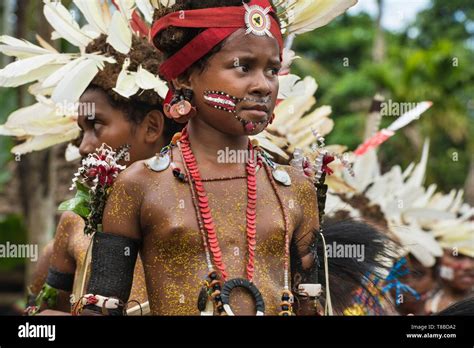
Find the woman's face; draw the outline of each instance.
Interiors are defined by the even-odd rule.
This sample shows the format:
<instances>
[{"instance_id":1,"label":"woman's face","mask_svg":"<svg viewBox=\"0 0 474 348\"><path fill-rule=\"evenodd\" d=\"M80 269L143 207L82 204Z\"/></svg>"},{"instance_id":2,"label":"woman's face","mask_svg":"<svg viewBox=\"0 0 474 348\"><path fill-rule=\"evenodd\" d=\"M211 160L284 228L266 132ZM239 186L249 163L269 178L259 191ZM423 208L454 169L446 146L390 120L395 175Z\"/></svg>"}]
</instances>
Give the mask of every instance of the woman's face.
<instances>
[{"instance_id":1,"label":"woman's face","mask_svg":"<svg viewBox=\"0 0 474 348\"><path fill-rule=\"evenodd\" d=\"M153 156L149 151L144 142L141 132L140 125L134 126L126 117L124 111L115 108L109 103L107 95L102 91L98 89L89 89L84 92L80 99L80 105L78 119L77 121L80 128L82 137L80 140L79 153L84 157L94 152L104 143L116 150L122 146L128 144L130 145L129 155L124 164L128 166L135 161ZM87 114L86 111L94 110L94 114Z\"/></svg>"},{"instance_id":2,"label":"woman's face","mask_svg":"<svg viewBox=\"0 0 474 348\"><path fill-rule=\"evenodd\" d=\"M424 306L430 291L434 289L436 285L436 281L434 275L434 267L429 268L422 265L416 258L410 254L406 256L407 260L407 266L409 273L399 278L400 282L410 287L417 292L419 296L418 298L408 291L402 292L403 297L398 298L396 289L392 288L390 292L397 304L397 310L404 315L409 313L416 314L422 314L424 311Z\"/></svg>"},{"instance_id":3,"label":"woman's face","mask_svg":"<svg viewBox=\"0 0 474 348\"><path fill-rule=\"evenodd\" d=\"M441 260L440 276L444 281L449 282L452 287L458 290L462 291L466 291L470 289L474 286L474 258L467 256L459 254L455 256L449 250L445 250Z\"/></svg>"},{"instance_id":4,"label":"woman's face","mask_svg":"<svg viewBox=\"0 0 474 348\"><path fill-rule=\"evenodd\" d=\"M197 107L198 116L190 122L203 122L225 134L232 135L246 135L257 134L263 130L271 119L276 102L279 88L278 75L281 65L277 40L267 36L246 35L244 29L240 29L231 35L226 41L221 50L209 59L203 72L194 71L190 76L189 81L194 94L193 104ZM237 98L232 113L217 108L217 104L209 101L216 95L208 93L211 91L220 92L220 96L226 97L226 95ZM245 127L246 123L250 123L249 127Z\"/></svg>"}]
</instances>

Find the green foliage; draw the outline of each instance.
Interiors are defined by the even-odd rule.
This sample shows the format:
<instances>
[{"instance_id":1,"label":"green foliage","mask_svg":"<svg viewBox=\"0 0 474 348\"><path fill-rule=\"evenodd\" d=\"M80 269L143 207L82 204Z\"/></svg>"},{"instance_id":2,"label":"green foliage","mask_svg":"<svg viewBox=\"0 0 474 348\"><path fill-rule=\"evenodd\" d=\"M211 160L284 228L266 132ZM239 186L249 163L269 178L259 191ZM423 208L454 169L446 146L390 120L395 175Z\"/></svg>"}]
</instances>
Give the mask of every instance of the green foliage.
<instances>
[{"instance_id":1,"label":"green foliage","mask_svg":"<svg viewBox=\"0 0 474 348\"><path fill-rule=\"evenodd\" d=\"M303 58L295 61L295 73L302 75L313 75L319 84L317 95L319 105L331 105L336 126L328 138L328 142L346 145L353 151L362 140L365 120L374 93L382 93L387 101L416 103L425 100L433 100L433 107L411 126L418 134L418 144L422 143L424 138L429 137L431 141L430 158L428 164L427 183L436 182L443 191L464 186L469 165L470 155L474 150L474 42L472 30L474 14L474 4L459 0L450 1L432 0L432 7L419 13L412 26L400 33L384 32L386 51L384 60L378 64L373 61L372 54L376 29L373 19L363 13L353 16L345 15L323 28L296 38L294 49ZM396 164L404 166L419 159L421 151L405 133L405 129L381 146L380 156L384 169ZM395 121L394 117L382 117L383 128Z\"/></svg>"},{"instance_id":2,"label":"green foliage","mask_svg":"<svg viewBox=\"0 0 474 348\"><path fill-rule=\"evenodd\" d=\"M11 244L23 244L27 243L27 236L26 229L23 223L23 219L20 215L14 214L4 216L0 216L0 244L4 245L8 242ZM0 271L8 271L25 264L25 259L19 258L0 258Z\"/></svg>"},{"instance_id":3,"label":"green foliage","mask_svg":"<svg viewBox=\"0 0 474 348\"><path fill-rule=\"evenodd\" d=\"M6 167L9 161L13 158L10 150L13 146L13 140L9 137L4 136L0 136L0 192L3 186L10 180L11 174ZM16 94L14 89L0 89L0 98L1 102L0 115L0 124L4 124L7 118L7 116L17 108L16 98Z\"/></svg>"},{"instance_id":4,"label":"green foliage","mask_svg":"<svg viewBox=\"0 0 474 348\"><path fill-rule=\"evenodd\" d=\"M77 180L75 183L77 189L75 197L63 202L59 205L58 210L63 211L71 211L84 218L88 217L90 213L90 197L89 188L84 185Z\"/></svg>"}]
</instances>

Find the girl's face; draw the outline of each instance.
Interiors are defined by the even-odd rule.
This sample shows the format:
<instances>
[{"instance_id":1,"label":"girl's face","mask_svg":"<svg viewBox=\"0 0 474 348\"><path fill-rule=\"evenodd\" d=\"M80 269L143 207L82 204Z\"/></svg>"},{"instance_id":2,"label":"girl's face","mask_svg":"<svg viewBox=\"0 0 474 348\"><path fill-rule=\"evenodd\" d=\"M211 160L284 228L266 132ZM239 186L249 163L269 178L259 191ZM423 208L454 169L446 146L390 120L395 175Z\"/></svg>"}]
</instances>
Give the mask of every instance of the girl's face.
<instances>
[{"instance_id":1,"label":"girl's face","mask_svg":"<svg viewBox=\"0 0 474 348\"><path fill-rule=\"evenodd\" d=\"M423 266L417 259L410 254L407 256L408 266L410 273L400 278L400 281L414 289L420 296L419 301L415 296L408 292L403 293L403 299L398 299L403 310L408 313L417 313L417 310L422 309L430 291L436 287L436 281L434 275L434 269ZM392 296L396 299L396 292L394 288L392 291Z\"/></svg>"},{"instance_id":2,"label":"girl's face","mask_svg":"<svg viewBox=\"0 0 474 348\"><path fill-rule=\"evenodd\" d=\"M440 272L440 276L446 281L450 283L452 287L461 291L465 291L471 289L474 285L474 258L467 256L459 254L455 256L449 250L445 249L441 261L441 267L444 268L444 271Z\"/></svg>"},{"instance_id":3,"label":"girl's face","mask_svg":"<svg viewBox=\"0 0 474 348\"><path fill-rule=\"evenodd\" d=\"M109 103L107 95L102 91L98 89L89 89L84 92L80 99L80 108L77 122L81 130L81 136L79 150L80 154L84 157L93 152L104 143L116 150L122 146L128 144L130 145L129 156L124 164L128 166L135 161L148 158L154 155L153 147L146 144L145 137L147 122L143 122L139 125L135 125L125 117L124 111L115 108ZM94 110L94 114L87 115L83 112L86 110Z\"/></svg>"},{"instance_id":4,"label":"girl's face","mask_svg":"<svg viewBox=\"0 0 474 348\"><path fill-rule=\"evenodd\" d=\"M231 35L224 44L221 50L209 59L203 72L194 71L190 74L189 81L190 87L194 93L193 104L197 107L198 116L190 122L203 122L225 134L236 136L257 134L263 130L271 119L277 98L279 86L278 73L281 68L281 63L279 57L279 46L276 39L266 36L246 35L244 29L240 29ZM219 96L235 101L235 106L232 113L216 108L223 103L211 101L216 97L215 93L208 92L220 92ZM245 127L246 123L250 123L249 127Z\"/></svg>"}]
</instances>

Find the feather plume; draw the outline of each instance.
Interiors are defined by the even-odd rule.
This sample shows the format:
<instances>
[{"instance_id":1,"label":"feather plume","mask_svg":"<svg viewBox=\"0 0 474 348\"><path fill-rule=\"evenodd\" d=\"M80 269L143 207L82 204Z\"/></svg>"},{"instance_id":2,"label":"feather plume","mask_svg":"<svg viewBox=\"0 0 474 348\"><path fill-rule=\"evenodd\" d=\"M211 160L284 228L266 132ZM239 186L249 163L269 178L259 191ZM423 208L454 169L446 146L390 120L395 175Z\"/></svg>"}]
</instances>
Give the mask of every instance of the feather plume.
<instances>
[{"instance_id":1,"label":"feather plume","mask_svg":"<svg viewBox=\"0 0 474 348\"><path fill-rule=\"evenodd\" d=\"M64 65L49 76L42 82L41 87L44 88L48 88L53 87L57 85L61 79L68 75L68 73L82 61L86 58L82 57L81 57L80 58L73 60L68 63Z\"/></svg>"},{"instance_id":2,"label":"feather plume","mask_svg":"<svg viewBox=\"0 0 474 348\"><path fill-rule=\"evenodd\" d=\"M100 1L80 0L73 0L74 4L77 6L84 16L87 21L94 29L100 33L107 33L107 27L105 23L101 14L101 6Z\"/></svg>"},{"instance_id":3,"label":"feather plume","mask_svg":"<svg viewBox=\"0 0 474 348\"><path fill-rule=\"evenodd\" d=\"M0 86L7 87L14 87L28 83L45 77L51 74L59 68L61 67L61 63L63 64L69 60L70 56L58 54L44 54L42 55L34 56L16 61L8 65L3 69L0 70Z\"/></svg>"},{"instance_id":4,"label":"feather plume","mask_svg":"<svg viewBox=\"0 0 474 348\"><path fill-rule=\"evenodd\" d=\"M45 149L54 145L73 140L78 137L79 133L79 129L71 127L71 129L64 133L56 134L47 134L39 136L32 137L23 143L16 146L12 148L11 152L15 154L25 154L34 151L39 151Z\"/></svg>"},{"instance_id":5,"label":"feather plume","mask_svg":"<svg viewBox=\"0 0 474 348\"><path fill-rule=\"evenodd\" d=\"M108 33L107 41L114 49L123 54L127 54L130 50L132 43L132 32L131 32L127 22L118 10L113 14L110 27Z\"/></svg>"},{"instance_id":6,"label":"feather plume","mask_svg":"<svg viewBox=\"0 0 474 348\"><path fill-rule=\"evenodd\" d=\"M38 34L35 35L36 39L37 40L41 47L47 50L52 52L53 53L60 53L52 46Z\"/></svg>"},{"instance_id":7,"label":"feather plume","mask_svg":"<svg viewBox=\"0 0 474 348\"><path fill-rule=\"evenodd\" d=\"M58 36L64 38L72 44L78 47L85 47L93 39L81 31L81 30L77 22L73 18L70 12L59 2L52 2L49 0L44 0L44 4L43 11L46 18L55 31Z\"/></svg>"},{"instance_id":8,"label":"feather plume","mask_svg":"<svg viewBox=\"0 0 474 348\"><path fill-rule=\"evenodd\" d=\"M56 53L55 51L51 51L33 44L25 40L21 40L5 35L1 35L0 38L0 52L8 56L12 56L16 57L20 59L32 57L34 56L47 54Z\"/></svg>"},{"instance_id":9,"label":"feather plume","mask_svg":"<svg viewBox=\"0 0 474 348\"><path fill-rule=\"evenodd\" d=\"M287 3L291 3L290 8L286 10L287 15L288 29L287 27L288 34L302 34L314 30L327 24L335 18L345 12L349 8L353 6L357 3L357 0L298 0L296 1L290 1Z\"/></svg>"},{"instance_id":10,"label":"feather plume","mask_svg":"<svg viewBox=\"0 0 474 348\"><path fill-rule=\"evenodd\" d=\"M150 2L150 0L136 0L136 5L140 11L143 15L145 19L148 23L152 23L153 21L153 7Z\"/></svg>"},{"instance_id":11,"label":"feather plume","mask_svg":"<svg viewBox=\"0 0 474 348\"><path fill-rule=\"evenodd\" d=\"M126 58L123 63L121 71L117 79L116 87L112 90L126 98L128 98L137 93L140 87L136 83L135 72L131 72L127 70L130 63L130 59Z\"/></svg>"},{"instance_id":12,"label":"feather plume","mask_svg":"<svg viewBox=\"0 0 474 348\"><path fill-rule=\"evenodd\" d=\"M168 88L166 83L158 77L154 75L148 71L142 68L142 66L140 65L135 75L135 83L142 89L147 90L152 89L156 91L160 97L164 99L168 92Z\"/></svg>"},{"instance_id":13,"label":"feather plume","mask_svg":"<svg viewBox=\"0 0 474 348\"><path fill-rule=\"evenodd\" d=\"M98 63L93 59L85 59L78 64L72 69L69 72L57 85L52 95L52 100L57 103L76 103L87 87L99 71Z\"/></svg>"}]
</instances>

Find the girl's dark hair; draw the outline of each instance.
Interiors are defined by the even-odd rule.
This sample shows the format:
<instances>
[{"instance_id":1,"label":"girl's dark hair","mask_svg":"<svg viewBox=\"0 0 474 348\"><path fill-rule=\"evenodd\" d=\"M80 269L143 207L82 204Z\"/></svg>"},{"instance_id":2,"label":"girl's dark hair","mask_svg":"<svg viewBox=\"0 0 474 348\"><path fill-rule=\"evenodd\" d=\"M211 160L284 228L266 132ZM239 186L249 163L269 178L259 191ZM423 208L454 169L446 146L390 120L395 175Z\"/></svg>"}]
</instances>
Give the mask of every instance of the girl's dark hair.
<instances>
[{"instance_id":1,"label":"girl's dark hair","mask_svg":"<svg viewBox=\"0 0 474 348\"><path fill-rule=\"evenodd\" d=\"M199 28L187 28L171 26L158 34L153 39L153 43L163 54L166 60L181 49L195 37L205 29ZM242 6L242 2L249 3L251 0L202 0L198 1L194 0L176 0L176 3L170 7L164 7L160 9L156 9L154 15L154 22L170 13L185 10L191 10L218 7ZM194 64L187 70L197 69L202 72L205 68L207 61L222 48L226 40L224 40ZM278 17L272 14L277 21L279 23ZM276 11L276 7L272 4L273 9Z\"/></svg>"},{"instance_id":2,"label":"girl's dark hair","mask_svg":"<svg viewBox=\"0 0 474 348\"><path fill-rule=\"evenodd\" d=\"M86 53L92 53L97 52L108 57L112 57L116 60L115 64L105 63L104 69L99 71L89 86L87 90L101 90L107 95L109 103L116 109L123 111L128 121L135 125L139 125L150 111L155 110L163 111L162 105L164 101L157 93L152 90L148 90L140 91L128 99L113 91L122 68L123 63L126 58L130 59L129 71L137 71L139 64L148 71L154 74L158 73L159 67L163 59L162 55L144 38L139 38L133 35L132 44L132 48L127 56L115 50L111 45L106 42L107 36L103 34L90 43L86 48ZM164 121L165 122L163 135L165 142L169 142L174 134L182 129L182 125L178 124L165 116Z\"/></svg>"},{"instance_id":3,"label":"girl's dark hair","mask_svg":"<svg viewBox=\"0 0 474 348\"><path fill-rule=\"evenodd\" d=\"M137 71L139 64L148 71L154 74L158 73L159 67L163 60L162 54L155 49L145 38L139 38L133 35L132 46L129 53L125 55L115 50L111 45L106 42L107 36L104 33L90 43L86 48L86 53L92 53L97 52L108 57L112 57L116 60L115 64L105 63L104 69L100 70L93 80L91 85L100 87L114 100L118 102L137 102L155 106L159 105L164 101L152 90L141 91L127 99L113 91L124 62L127 57L130 60L129 71Z\"/></svg>"},{"instance_id":4,"label":"girl's dark hair","mask_svg":"<svg viewBox=\"0 0 474 348\"><path fill-rule=\"evenodd\" d=\"M328 257L329 280L332 302L336 313L343 313L344 309L354 304L354 294L357 289L362 288L375 304L378 300L378 296L384 297L380 291L375 295L371 289L373 283L369 275L384 279L388 273L390 266L395 260L395 251L397 244L384 233L367 223L349 219L343 220L325 219L321 229L325 239L326 245L330 247L334 245L343 246L360 247L363 252L362 259L347 256L343 257ZM314 280L326 287L326 280L324 270L324 258L325 250L319 231L314 231L316 243L312 248L318 260L312 271ZM296 251L292 245L292 254L297 255ZM293 259L293 263L298 261Z\"/></svg>"},{"instance_id":5,"label":"girl's dark hair","mask_svg":"<svg viewBox=\"0 0 474 348\"><path fill-rule=\"evenodd\" d=\"M470 316L474 316L474 296L469 296L471 297L466 298L451 305L438 313L434 313L433 315L448 316L463 316L467 315Z\"/></svg>"}]
</instances>

